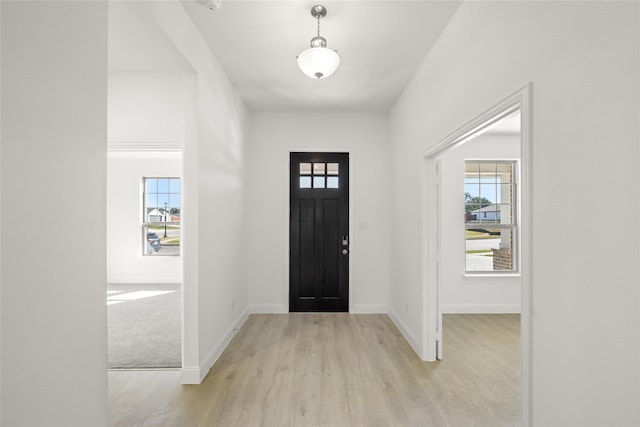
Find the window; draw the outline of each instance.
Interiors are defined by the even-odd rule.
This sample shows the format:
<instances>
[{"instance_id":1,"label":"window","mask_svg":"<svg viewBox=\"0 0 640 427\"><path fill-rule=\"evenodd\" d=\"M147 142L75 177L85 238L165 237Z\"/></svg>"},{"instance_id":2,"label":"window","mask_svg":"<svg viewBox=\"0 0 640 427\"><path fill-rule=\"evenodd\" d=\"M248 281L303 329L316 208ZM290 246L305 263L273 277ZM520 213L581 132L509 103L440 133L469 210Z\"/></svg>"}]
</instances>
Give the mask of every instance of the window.
<instances>
[{"instance_id":1,"label":"window","mask_svg":"<svg viewBox=\"0 0 640 427\"><path fill-rule=\"evenodd\" d=\"M143 254L151 256L164 255L180 255L181 229L180 225L181 205L181 179L174 177L163 177L161 178L143 178Z\"/></svg>"},{"instance_id":2,"label":"window","mask_svg":"<svg viewBox=\"0 0 640 427\"><path fill-rule=\"evenodd\" d=\"M517 202L516 161L487 161L465 161L464 186L465 210L466 258L466 272L517 272L517 266Z\"/></svg>"},{"instance_id":3,"label":"window","mask_svg":"<svg viewBox=\"0 0 640 427\"><path fill-rule=\"evenodd\" d=\"M317 163L300 163L299 167L300 177L299 185L301 189L312 188L316 189L320 188L335 189L339 188L339 163Z\"/></svg>"}]
</instances>

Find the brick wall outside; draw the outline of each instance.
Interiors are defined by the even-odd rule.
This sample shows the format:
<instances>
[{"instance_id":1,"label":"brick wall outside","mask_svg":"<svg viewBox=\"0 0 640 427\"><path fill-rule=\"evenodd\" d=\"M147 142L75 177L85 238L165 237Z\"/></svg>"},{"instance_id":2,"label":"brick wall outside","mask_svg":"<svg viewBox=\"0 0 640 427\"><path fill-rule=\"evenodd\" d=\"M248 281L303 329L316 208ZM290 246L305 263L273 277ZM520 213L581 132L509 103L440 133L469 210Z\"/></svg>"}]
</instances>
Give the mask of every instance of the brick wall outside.
<instances>
[{"instance_id":1,"label":"brick wall outside","mask_svg":"<svg viewBox=\"0 0 640 427\"><path fill-rule=\"evenodd\" d=\"M513 270L513 258L511 249L492 249L493 253L493 270Z\"/></svg>"}]
</instances>

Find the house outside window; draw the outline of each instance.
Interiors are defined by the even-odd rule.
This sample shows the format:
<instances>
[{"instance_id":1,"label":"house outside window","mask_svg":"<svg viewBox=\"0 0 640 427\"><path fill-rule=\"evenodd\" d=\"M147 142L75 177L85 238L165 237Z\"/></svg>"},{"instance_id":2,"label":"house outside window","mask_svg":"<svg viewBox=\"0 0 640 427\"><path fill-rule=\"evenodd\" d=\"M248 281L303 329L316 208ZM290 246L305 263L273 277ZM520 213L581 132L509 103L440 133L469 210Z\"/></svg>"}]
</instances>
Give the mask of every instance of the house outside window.
<instances>
[{"instance_id":1,"label":"house outside window","mask_svg":"<svg viewBox=\"0 0 640 427\"><path fill-rule=\"evenodd\" d=\"M465 165L464 183L466 254L466 273L513 273L518 271L517 244L518 240L517 207L517 161L477 160L466 160Z\"/></svg>"},{"instance_id":2,"label":"house outside window","mask_svg":"<svg viewBox=\"0 0 640 427\"><path fill-rule=\"evenodd\" d=\"M147 256L172 255L180 255L181 225L181 179L177 177L144 177L143 182L143 220L142 253Z\"/></svg>"}]
</instances>

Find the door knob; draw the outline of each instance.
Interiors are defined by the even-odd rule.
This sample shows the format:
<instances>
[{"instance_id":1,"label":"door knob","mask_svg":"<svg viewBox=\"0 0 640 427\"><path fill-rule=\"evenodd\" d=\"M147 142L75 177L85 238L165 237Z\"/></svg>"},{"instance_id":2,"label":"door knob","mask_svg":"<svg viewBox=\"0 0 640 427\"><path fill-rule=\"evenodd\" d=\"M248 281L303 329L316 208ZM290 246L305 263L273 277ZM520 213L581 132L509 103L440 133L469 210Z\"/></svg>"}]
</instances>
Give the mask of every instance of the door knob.
<instances>
[{"instance_id":1,"label":"door knob","mask_svg":"<svg viewBox=\"0 0 640 427\"><path fill-rule=\"evenodd\" d=\"M346 249L342 249L342 253L343 255L347 255L349 252L349 250L345 248Z\"/></svg>"}]
</instances>

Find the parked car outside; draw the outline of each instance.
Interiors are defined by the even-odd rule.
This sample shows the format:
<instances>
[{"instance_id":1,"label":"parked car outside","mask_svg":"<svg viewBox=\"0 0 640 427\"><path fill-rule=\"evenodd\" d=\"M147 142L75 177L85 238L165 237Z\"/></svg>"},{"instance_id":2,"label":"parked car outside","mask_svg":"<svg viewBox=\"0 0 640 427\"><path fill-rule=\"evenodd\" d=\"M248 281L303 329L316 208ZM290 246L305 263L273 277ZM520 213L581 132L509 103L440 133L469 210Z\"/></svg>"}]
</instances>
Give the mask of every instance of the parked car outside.
<instances>
[{"instance_id":1,"label":"parked car outside","mask_svg":"<svg viewBox=\"0 0 640 427\"><path fill-rule=\"evenodd\" d=\"M147 252L148 254L152 254L158 252L161 248L160 237L154 232L147 232Z\"/></svg>"}]
</instances>

